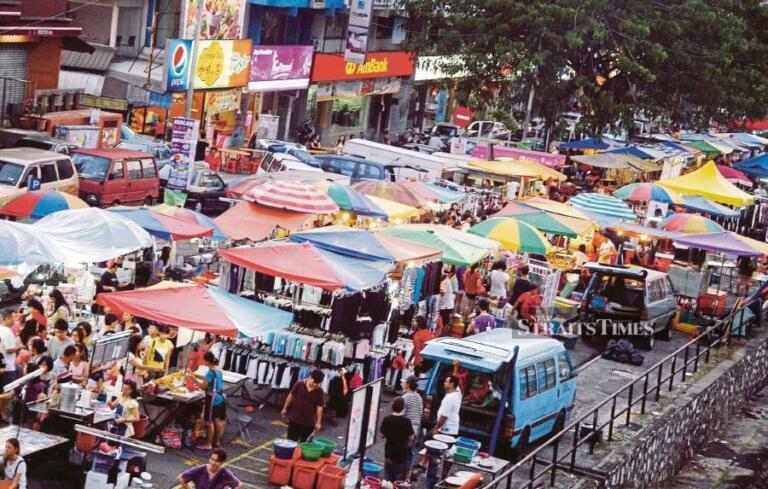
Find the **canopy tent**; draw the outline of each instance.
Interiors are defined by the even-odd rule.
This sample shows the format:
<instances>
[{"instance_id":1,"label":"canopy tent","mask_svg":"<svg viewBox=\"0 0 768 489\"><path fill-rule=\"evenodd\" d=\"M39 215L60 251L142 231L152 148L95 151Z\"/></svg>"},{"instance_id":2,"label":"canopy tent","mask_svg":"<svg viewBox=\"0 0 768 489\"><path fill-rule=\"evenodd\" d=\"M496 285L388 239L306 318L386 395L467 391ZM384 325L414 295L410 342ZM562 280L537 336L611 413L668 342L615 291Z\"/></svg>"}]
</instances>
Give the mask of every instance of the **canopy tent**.
<instances>
[{"instance_id":1,"label":"canopy tent","mask_svg":"<svg viewBox=\"0 0 768 489\"><path fill-rule=\"evenodd\" d=\"M166 240L179 240L204 237L211 237L214 232L213 228L194 223L189 222L173 217L169 215L156 212L149 208L145 207L136 208L134 207L116 207L108 209L110 212L130 220L137 224L155 237Z\"/></svg>"},{"instance_id":2,"label":"canopy tent","mask_svg":"<svg viewBox=\"0 0 768 489\"><path fill-rule=\"evenodd\" d=\"M361 216L385 219L389 218L388 214L381 209L375 204L365 195L349 187L330 182L323 182L316 184L319 188L324 189L328 196L338 205L340 209L349 211Z\"/></svg>"},{"instance_id":3,"label":"canopy tent","mask_svg":"<svg viewBox=\"0 0 768 489\"><path fill-rule=\"evenodd\" d=\"M372 195L368 195L367 198L387 215L388 220L393 221L406 221L412 218L417 217L421 214L421 211L417 208L394 201Z\"/></svg>"},{"instance_id":4,"label":"canopy tent","mask_svg":"<svg viewBox=\"0 0 768 489\"><path fill-rule=\"evenodd\" d=\"M768 153L764 153L751 158L734 164L734 168L743 172L751 176L761 178L768 177Z\"/></svg>"},{"instance_id":5,"label":"canopy tent","mask_svg":"<svg viewBox=\"0 0 768 489\"><path fill-rule=\"evenodd\" d=\"M755 198L737 187L720 174L714 162L709 162L696 171L674 178L656 182L660 185L686 195L702 196L719 203L737 206L748 206L754 203Z\"/></svg>"},{"instance_id":6,"label":"canopy tent","mask_svg":"<svg viewBox=\"0 0 768 489\"><path fill-rule=\"evenodd\" d=\"M64 210L82 208L88 208L88 204L74 195L56 190L43 190L27 192L13 198L0 208L0 214L22 218L40 219L52 213Z\"/></svg>"},{"instance_id":7,"label":"canopy tent","mask_svg":"<svg viewBox=\"0 0 768 489\"><path fill-rule=\"evenodd\" d=\"M416 223L402 226L414 229L438 231L454 240L479 248L485 249L490 251L499 249L499 243L493 240L466 233L445 225L435 224L426 224Z\"/></svg>"},{"instance_id":8,"label":"canopy tent","mask_svg":"<svg viewBox=\"0 0 768 489\"><path fill-rule=\"evenodd\" d=\"M237 240L248 239L254 241L261 241L271 236L277 227L291 231L295 231L299 229L312 219L313 215L264 206L243 201L237 204L214 219L214 222L228 239Z\"/></svg>"},{"instance_id":9,"label":"canopy tent","mask_svg":"<svg viewBox=\"0 0 768 489\"><path fill-rule=\"evenodd\" d=\"M309 243L281 242L270 242L252 247L240 247L220 251L221 256L232 263L266 274L301 283L316 286L328 290L335 290L345 288L351 290L362 290L371 288L383 282L392 268L392 262L373 261L356 258L331 252Z\"/></svg>"},{"instance_id":10,"label":"canopy tent","mask_svg":"<svg viewBox=\"0 0 768 489\"><path fill-rule=\"evenodd\" d=\"M719 224L703 216L694 214L677 213L668 217L662 222L661 227L666 230L684 233L697 233L720 232L725 230Z\"/></svg>"},{"instance_id":11,"label":"canopy tent","mask_svg":"<svg viewBox=\"0 0 768 489\"><path fill-rule=\"evenodd\" d=\"M741 213L728 207L711 201L703 197L695 196L683 195L683 202L680 207L711 215L717 217L722 217L729 218L738 217Z\"/></svg>"},{"instance_id":12,"label":"canopy tent","mask_svg":"<svg viewBox=\"0 0 768 489\"><path fill-rule=\"evenodd\" d=\"M520 203L543 210L548 212L562 215L587 221L591 220L586 214L575 208L567 204L540 197L533 197L522 201L516 201L516 203Z\"/></svg>"},{"instance_id":13,"label":"canopy tent","mask_svg":"<svg viewBox=\"0 0 768 489\"><path fill-rule=\"evenodd\" d=\"M639 202L646 203L652 200L666 203L681 204L684 198L678 193L660 186L652 182L644 182L642 183L634 183L624 186L613 192L614 196L623 200L634 202Z\"/></svg>"},{"instance_id":14,"label":"canopy tent","mask_svg":"<svg viewBox=\"0 0 768 489\"><path fill-rule=\"evenodd\" d=\"M152 210L158 213L170 216L189 223L195 224L213 229L212 240L223 241L228 239L215 223L213 219L201 213L190 209L162 204L160 204L152 207Z\"/></svg>"},{"instance_id":15,"label":"canopy tent","mask_svg":"<svg viewBox=\"0 0 768 489\"><path fill-rule=\"evenodd\" d=\"M570 158L578 163L594 167L606 169L632 169L643 172L652 172L660 170L661 166L659 164L639 158L630 154L626 154L614 152L607 152L598 154L590 155L573 156Z\"/></svg>"},{"instance_id":16,"label":"canopy tent","mask_svg":"<svg viewBox=\"0 0 768 489\"><path fill-rule=\"evenodd\" d=\"M663 229L644 226L634 223L621 221L606 225L605 227L608 228L620 229L626 232L636 234L642 236L644 235L668 239L675 239L683 235L682 233L671 231L667 231Z\"/></svg>"},{"instance_id":17,"label":"canopy tent","mask_svg":"<svg viewBox=\"0 0 768 489\"><path fill-rule=\"evenodd\" d=\"M340 226L333 226L329 228L320 228L302 233L295 233L291 235L291 240L297 242L308 242L321 248L337 253L363 259L401 262L399 263L429 259L440 259L442 251L438 249L382 234Z\"/></svg>"},{"instance_id":18,"label":"canopy tent","mask_svg":"<svg viewBox=\"0 0 768 489\"><path fill-rule=\"evenodd\" d=\"M599 139L595 138L587 138L580 140L575 140L561 145L561 149L568 150L607 150L613 146Z\"/></svg>"},{"instance_id":19,"label":"canopy tent","mask_svg":"<svg viewBox=\"0 0 768 489\"><path fill-rule=\"evenodd\" d=\"M408 187L399 183L392 182L381 180L367 180L352 185L352 188L368 196L372 196L406 205L411 207L418 208L422 207L423 201L418 194Z\"/></svg>"},{"instance_id":20,"label":"canopy tent","mask_svg":"<svg viewBox=\"0 0 768 489\"><path fill-rule=\"evenodd\" d=\"M444 204L450 204L460 202L466 198L466 194L458 192L427 182L411 180L399 182L414 191L421 199L428 202L435 201Z\"/></svg>"},{"instance_id":21,"label":"canopy tent","mask_svg":"<svg viewBox=\"0 0 768 489\"><path fill-rule=\"evenodd\" d=\"M545 255L551 251L552 247L545 237L537 230L532 226L516 218L510 217L492 217L471 227L468 232L500 242L503 248L517 252Z\"/></svg>"},{"instance_id":22,"label":"canopy tent","mask_svg":"<svg viewBox=\"0 0 768 489\"><path fill-rule=\"evenodd\" d=\"M244 193L242 198L247 201L279 209L312 214L330 214L338 211L339 207L326 195L312 184L283 180L277 180L269 178L254 186Z\"/></svg>"},{"instance_id":23,"label":"canopy tent","mask_svg":"<svg viewBox=\"0 0 768 489\"><path fill-rule=\"evenodd\" d=\"M740 141L744 142L753 143L762 146L768 145L768 139L750 133L742 132L734 133L733 132L732 137Z\"/></svg>"},{"instance_id":24,"label":"canopy tent","mask_svg":"<svg viewBox=\"0 0 768 489\"><path fill-rule=\"evenodd\" d=\"M580 210L592 212L610 216L629 221L635 221L637 217L630 207L621 200L616 197L607 194L591 193L580 193L568 200L568 204Z\"/></svg>"},{"instance_id":25,"label":"canopy tent","mask_svg":"<svg viewBox=\"0 0 768 489\"><path fill-rule=\"evenodd\" d=\"M488 249L478 247L456 239L454 234L446 232L452 228L442 227L434 229L413 227L413 224L381 229L380 233L388 236L392 236L415 243L439 249L443 252L442 262L458 266L467 267L483 259L488 253ZM494 243L498 248L498 243Z\"/></svg>"},{"instance_id":26,"label":"canopy tent","mask_svg":"<svg viewBox=\"0 0 768 489\"><path fill-rule=\"evenodd\" d=\"M718 171L727 179L733 183L741 184L748 187L752 187L752 181L743 173L737 169L724 165L717 165Z\"/></svg>"},{"instance_id":27,"label":"canopy tent","mask_svg":"<svg viewBox=\"0 0 768 489\"><path fill-rule=\"evenodd\" d=\"M507 203L500 211L495 214L495 216L515 216L533 213L541 210L521 202L512 201Z\"/></svg>"},{"instance_id":28,"label":"canopy tent","mask_svg":"<svg viewBox=\"0 0 768 489\"><path fill-rule=\"evenodd\" d=\"M529 159L520 159L501 157L499 161L513 164L517 168L527 170L536 173L537 178L544 180L551 178L558 181L563 181L568 178L562 173L547 166L540 162Z\"/></svg>"},{"instance_id":29,"label":"canopy tent","mask_svg":"<svg viewBox=\"0 0 768 489\"><path fill-rule=\"evenodd\" d=\"M725 148L719 147L707 141L701 140L694 140L692 141L685 141L683 142L685 146L696 149L708 155L715 155L726 154L732 152ZM725 149L727 153L721 150Z\"/></svg>"},{"instance_id":30,"label":"canopy tent","mask_svg":"<svg viewBox=\"0 0 768 489\"><path fill-rule=\"evenodd\" d=\"M471 160L468 166L496 175L544 180L551 178L561 181L566 179L565 175L536 161L507 158L502 158L497 161L479 160Z\"/></svg>"},{"instance_id":31,"label":"canopy tent","mask_svg":"<svg viewBox=\"0 0 768 489\"><path fill-rule=\"evenodd\" d=\"M223 336L234 337L238 335L252 337L261 335L290 326L293 320L291 313L225 292L217 287L198 285L190 286L181 285L99 294L96 301L100 304L160 323Z\"/></svg>"},{"instance_id":32,"label":"canopy tent","mask_svg":"<svg viewBox=\"0 0 768 489\"><path fill-rule=\"evenodd\" d=\"M698 149L679 142L666 141L662 141L658 144L665 146L678 150L685 152L691 155L698 155L702 153L702 151Z\"/></svg>"},{"instance_id":33,"label":"canopy tent","mask_svg":"<svg viewBox=\"0 0 768 489\"><path fill-rule=\"evenodd\" d=\"M696 234L692 234L681 236L674 240L675 243L686 246L733 256L759 256L764 254L764 252L748 243L745 238L734 233L726 231L719 232Z\"/></svg>"},{"instance_id":34,"label":"canopy tent","mask_svg":"<svg viewBox=\"0 0 768 489\"><path fill-rule=\"evenodd\" d=\"M85 208L60 211L49 215L30 226L45 236L49 241L54 242L63 254L61 262L69 264L96 263L153 246L150 234L133 221L124 217L120 214L97 208Z\"/></svg>"},{"instance_id":35,"label":"canopy tent","mask_svg":"<svg viewBox=\"0 0 768 489\"><path fill-rule=\"evenodd\" d=\"M66 255L56 242L48 236L40 229L33 226L4 220L0 220L0 262L0 266L11 269L24 275L32 271L38 266L45 264L57 263L64 261Z\"/></svg>"},{"instance_id":36,"label":"canopy tent","mask_svg":"<svg viewBox=\"0 0 768 489\"><path fill-rule=\"evenodd\" d=\"M745 133L733 133L728 136L732 142L739 145L752 150L757 150L766 144L750 138L751 134Z\"/></svg>"},{"instance_id":37,"label":"canopy tent","mask_svg":"<svg viewBox=\"0 0 768 489\"><path fill-rule=\"evenodd\" d=\"M635 145L632 145L612 150L607 153L612 154L621 154L630 155L642 159L653 160L658 159L649 153L641 149Z\"/></svg>"}]
</instances>

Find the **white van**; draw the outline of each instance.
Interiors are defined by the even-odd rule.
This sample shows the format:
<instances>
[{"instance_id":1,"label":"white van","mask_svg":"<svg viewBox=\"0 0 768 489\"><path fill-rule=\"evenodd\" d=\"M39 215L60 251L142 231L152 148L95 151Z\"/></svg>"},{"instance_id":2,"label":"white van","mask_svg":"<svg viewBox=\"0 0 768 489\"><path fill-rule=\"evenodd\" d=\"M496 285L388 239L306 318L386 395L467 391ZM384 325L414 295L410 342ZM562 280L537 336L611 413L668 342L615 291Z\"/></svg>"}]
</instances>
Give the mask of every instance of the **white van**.
<instances>
[{"instance_id":1,"label":"white van","mask_svg":"<svg viewBox=\"0 0 768 489\"><path fill-rule=\"evenodd\" d=\"M398 147L356 138L346 141L344 148L344 153L350 155L375 161L384 165L396 165L402 167L397 170L397 179L424 179L435 180L440 179L443 171L447 164L445 160L434 156ZM417 170L422 168L424 171Z\"/></svg>"},{"instance_id":2,"label":"white van","mask_svg":"<svg viewBox=\"0 0 768 489\"><path fill-rule=\"evenodd\" d=\"M37 148L9 148L0 150L0 207L15 197L28 191L28 183L33 180L40 190L56 190L77 195L79 188L78 174L70 158L66 155L38 149Z\"/></svg>"}]
</instances>

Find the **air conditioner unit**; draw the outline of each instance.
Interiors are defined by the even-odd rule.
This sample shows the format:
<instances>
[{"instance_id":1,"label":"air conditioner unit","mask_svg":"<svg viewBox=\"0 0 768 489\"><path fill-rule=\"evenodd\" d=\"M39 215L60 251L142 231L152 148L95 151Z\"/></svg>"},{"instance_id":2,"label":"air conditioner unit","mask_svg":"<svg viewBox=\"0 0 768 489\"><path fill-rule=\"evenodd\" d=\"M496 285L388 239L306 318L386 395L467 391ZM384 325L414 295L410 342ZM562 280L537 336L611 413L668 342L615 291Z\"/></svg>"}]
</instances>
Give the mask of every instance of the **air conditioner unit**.
<instances>
[{"instance_id":1,"label":"air conditioner unit","mask_svg":"<svg viewBox=\"0 0 768 489\"><path fill-rule=\"evenodd\" d=\"M323 40L318 38L314 39L312 39L312 43L314 51L321 51L322 49L323 44Z\"/></svg>"}]
</instances>

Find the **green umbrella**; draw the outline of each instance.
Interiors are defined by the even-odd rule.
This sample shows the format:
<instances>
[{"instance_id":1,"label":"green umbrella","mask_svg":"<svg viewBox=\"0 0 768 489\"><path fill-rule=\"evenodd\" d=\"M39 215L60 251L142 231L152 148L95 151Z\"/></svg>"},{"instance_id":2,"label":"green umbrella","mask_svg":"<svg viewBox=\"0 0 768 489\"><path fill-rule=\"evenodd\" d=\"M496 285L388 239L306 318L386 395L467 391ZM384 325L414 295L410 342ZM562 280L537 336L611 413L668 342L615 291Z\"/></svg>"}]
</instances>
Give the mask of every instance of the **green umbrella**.
<instances>
[{"instance_id":1,"label":"green umbrella","mask_svg":"<svg viewBox=\"0 0 768 489\"><path fill-rule=\"evenodd\" d=\"M488 249L472 245L465 241L458 240L450 233L437 228L414 227L408 225L381 229L381 233L416 243L437 248L443 251L443 263L464 267L468 267L484 258L488 253Z\"/></svg>"},{"instance_id":2,"label":"green umbrella","mask_svg":"<svg viewBox=\"0 0 768 489\"><path fill-rule=\"evenodd\" d=\"M516 219L530 225L540 231L546 233L571 237L578 237L578 232L559 220L558 218L546 212L542 211L528 214L524 214L513 216Z\"/></svg>"},{"instance_id":3,"label":"green umbrella","mask_svg":"<svg viewBox=\"0 0 768 489\"><path fill-rule=\"evenodd\" d=\"M511 217L494 217L486 220L470 228L468 232L477 235L483 236L498 241L506 249L518 252L541 254L542 255L548 254L551 250L551 246L544 236L532 226L520 220L519 216L515 218Z\"/></svg>"}]
</instances>

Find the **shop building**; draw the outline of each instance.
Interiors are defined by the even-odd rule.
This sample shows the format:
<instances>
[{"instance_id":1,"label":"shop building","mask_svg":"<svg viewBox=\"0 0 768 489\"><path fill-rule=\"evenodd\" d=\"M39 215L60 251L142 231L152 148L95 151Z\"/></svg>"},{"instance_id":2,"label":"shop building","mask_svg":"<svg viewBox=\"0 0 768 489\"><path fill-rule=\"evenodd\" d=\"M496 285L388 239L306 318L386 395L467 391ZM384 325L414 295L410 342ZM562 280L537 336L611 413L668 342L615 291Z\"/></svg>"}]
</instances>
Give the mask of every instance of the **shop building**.
<instances>
[{"instance_id":1,"label":"shop building","mask_svg":"<svg viewBox=\"0 0 768 489\"><path fill-rule=\"evenodd\" d=\"M438 56L419 56L417 60L413 79L414 85L409 110L409 119L414 127L426 129L438 123L452 122L452 115L457 106L457 87L460 80L467 76L463 73L449 73L442 68L442 64L453 62L450 58Z\"/></svg>"}]
</instances>

